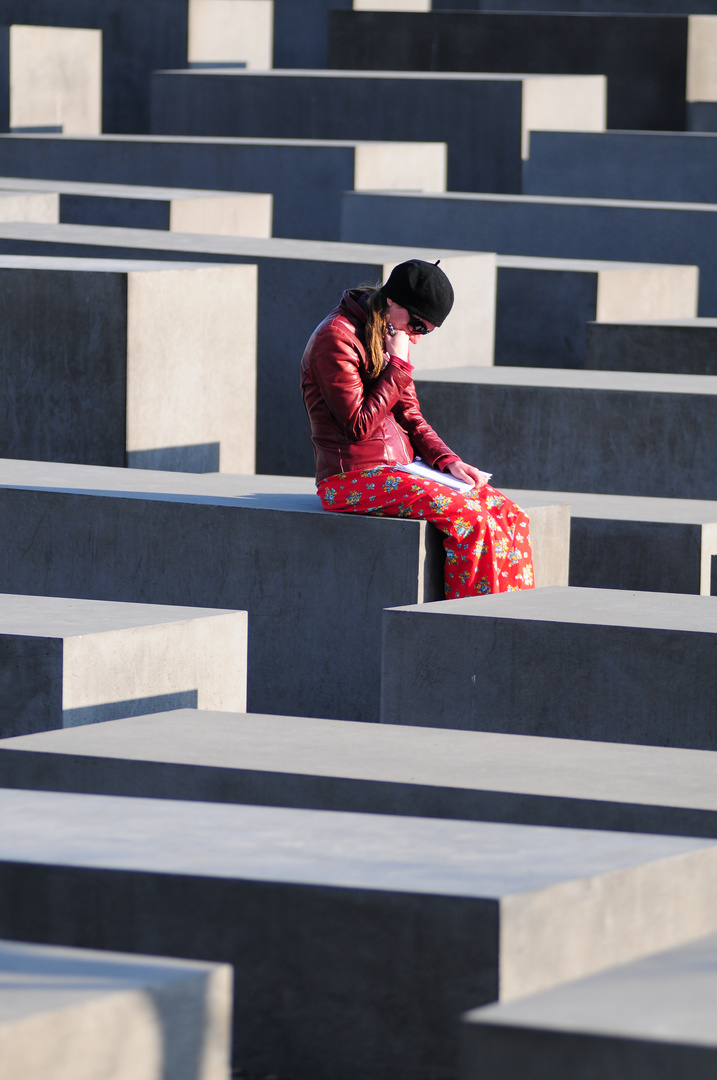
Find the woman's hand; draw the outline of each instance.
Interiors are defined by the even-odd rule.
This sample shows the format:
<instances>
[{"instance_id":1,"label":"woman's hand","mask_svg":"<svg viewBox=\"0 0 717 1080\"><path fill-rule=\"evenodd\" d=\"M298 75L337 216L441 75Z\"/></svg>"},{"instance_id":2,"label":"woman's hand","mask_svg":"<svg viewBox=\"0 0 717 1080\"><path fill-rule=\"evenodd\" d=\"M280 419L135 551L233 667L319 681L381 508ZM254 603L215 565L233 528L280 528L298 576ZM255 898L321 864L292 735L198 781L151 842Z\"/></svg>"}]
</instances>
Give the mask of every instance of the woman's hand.
<instances>
[{"instance_id":1,"label":"woman's hand","mask_svg":"<svg viewBox=\"0 0 717 1080\"><path fill-rule=\"evenodd\" d=\"M384 348L389 357L394 357L398 360L409 361L410 345L411 344L409 336L404 330L395 330L393 334L387 332L384 337Z\"/></svg>"},{"instance_id":2,"label":"woman's hand","mask_svg":"<svg viewBox=\"0 0 717 1080\"><path fill-rule=\"evenodd\" d=\"M467 483L471 483L478 488L485 486L489 479L489 474L485 473L473 466L467 464L461 461L456 461L447 466L447 471L456 478Z\"/></svg>"}]
</instances>

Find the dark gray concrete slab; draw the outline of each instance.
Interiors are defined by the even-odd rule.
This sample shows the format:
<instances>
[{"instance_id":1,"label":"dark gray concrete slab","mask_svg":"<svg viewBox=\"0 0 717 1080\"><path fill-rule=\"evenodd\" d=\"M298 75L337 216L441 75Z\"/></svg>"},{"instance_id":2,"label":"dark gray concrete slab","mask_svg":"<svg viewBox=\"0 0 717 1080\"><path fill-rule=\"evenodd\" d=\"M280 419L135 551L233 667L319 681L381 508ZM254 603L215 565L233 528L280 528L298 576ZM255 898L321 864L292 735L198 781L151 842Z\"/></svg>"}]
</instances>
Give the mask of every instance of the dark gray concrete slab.
<instances>
[{"instance_id":1,"label":"dark gray concrete slab","mask_svg":"<svg viewBox=\"0 0 717 1080\"><path fill-rule=\"evenodd\" d=\"M214 267L199 263L11 255L0 257L0 372L3 390L0 400L0 452L2 456L112 466L158 467L191 471L252 471L255 466L256 323L250 314L256 308L256 271L251 267Z\"/></svg>"},{"instance_id":2,"label":"dark gray concrete slab","mask_svg":"<svg viewBox=\"0 0 717 1080\"><path fill-rule=\"evenodd\" d=\"M709 376L497 367L416 372L416 385L426 419L435 427L462 458L492 472L496 486L521 488L696 499L717 499L717 475L714 468L717 452L717 378Z\"/></svg>"},{"instance_id":3,"label":"dark gray concrete slab","mask_svg":"<svg viewBox=\"0 0 717 1080\"><path fill-rule=\"evenodd\" d=\"M568 78L498 74L417 73L421 65L409 65L411 72L399 72L389 53L378 71L275 70L270 72L205 70L155 72L152 82L152 132L162 135L231 136L275 138L444 141L448 148L447 186L452 190L521 192L521 156L527 143L527 125L565 127L570 130L603 130L605 126L605 87L602 78L576 78L569 65L563 69ZM348 64L343 46L331 54L342 57L341 67L365 67L364 63ZM494 71L523 71L527 68L507 66ZM352 20L367 13L347 13ZM459 65L454 71L471 71ZM536 94L546 99L537 103ZM682 82L684 114L684 73Z\"/></svg>"},{"instance_id":4,"label":"dark gray concrete slab","mask_svg":"<svg viewBox=\"0 0 717 1080\"><path fill-rule=\"evenodd\" d=\"M524 165L523 191L527 194L545 194L579 197L712 203L717 202L717 133L625 132L608 133L536 132L531 136L530 158Z\"/></svg>"},{"instance_id":5,"label":"dark gray concrete slab","mask_svg":"<svg viewBox=\"0 0 717 1080\"><path fill-rule=\"evenodd\" d=\"M327 66L328 46L328 13L334 9L351 9L353 0L274 0L274 45L273 62L275 68L315 68Z\"/></svg>"},{"instance_id":6,"label":"dark gray concrete slab","mask_svg":"<svg viewBox=\"0 0 717 1080\"><path fill-rule=\"evenodd\" d=\"M590 322L585 328L586 342L585 367L606 370L622 370L717 375L717 319L665 319L655 320L608 321L604 323Z\"/></svg>"},{"instance_id":7,"label":"dark gray concrete slab","mask_svg":"<svg viewBox=\"0 0 717 1080\"><path fill-rule=\"evenodd\" d=\"M682 1075L701 1080L711 1080L717 1068L717 1043L714 1006L717 977L717 937L712 936L516 1002L474 1010L464 1017L461 1077L465 1080L583 1080L600 1075L619 1080L664 1080Z\"/></svg>"},{"instance_id":8,"label":"dark gray concrete slab","mask_svg":"<svg viewBox=\"0 0 717 1080\"><path fill-rule=\"evenodd\" d=\"M717 14L717 0L630 0L629 6L630 12L652 15L657 13L670 14ZM545 8L545 0L432 0L433 10L459 10L468 9L497 11L542 12ZM625 14L625 0L550 0L551 11L572 13L581 12L608 13Z\"/></svg>"},{"instance_id":9,"label":"dark gray concrete slab","mask_svg":"<svg viewBox=\"0 0 717 1080\"><path fill-rule=\"evenodd\" d=\"M80 137L49 135L0 135L0 170L4 176L21 176L26 178L270 193L274 196L274 233L280 236L338 240L341 192L356 187L403 187L409 175L412 189L445 190L445 144L401 143L400 152L404 167L396 173L397 146L386 143L339 140L183 138L139 135Z\"/></svg>"},{"instance_id":10,"label":"dark gray concrete slab","mask_svg":"<svg viewBox=\"0 0 717 1080\"><path fill-rule=\"evenodd\" d=\"M0 588L6 591L136 602L239 608L249 612L248 702L254 711L366 720L378 719L381 611L385 606L439 599L443 594L443 550L438 531L421 521L328 513L321 508L312 478L181 474L5 460L0 469ZM567 581L569 510L542 498L523 504L530 515L538 584Z\"/></svg>"},{"instance_id":11,"label":"dark gray concrete slab","mask_svg":"<svg viewBox=\"0 0 717 1080\"><path fill-rule=\"evenodd\" d=\"M0 941L0 1039L3 1073L29 1080L61 1080L68 1066L79 1076L100 1076L113 1080L158 1076L160 1068L179 1080L224 1080L229 1070L233 971L226 965L131 956L104 951L83 950Z\"/></svg>"},{"instance_id":12,"label":"dark gray concrete slab","mask_svg":"<svg viewBox=\"0 0 717 1080\"><path fill-rule=\"evenodd\" d=\"M504 255L524 255L553 258L619 260L698 265L700 272L699 316L717 316L717 206L705 204L579 198L530 195L518 196L464 193L427 194L345 193L342 214L342 238L347 241L403 243L419 242L434 246L441 243L470 250L492 250Z\"/></svg>"},{"instance_id":13,"label":"dark gray concrete slab","mask_svg":"<svg viewBox=\"0 0 717 1080\"><path fill-rule=\"evenodd\" d=\"M444 249L399 248L382 245L344 244L322 241L179 235L143 230L64 225L48 230L23 231L21 223L0 224L0 251L38 255L174 260L225 263L249 263L258 267L257 343L256 384L256 469L264 474L307 475L314 473L314 460L307 419L298 384L297 367L310 334L348 287L384 279L396 263L418 256L432 262L440 258L453 284L456 298L452 316L438 334L428 338L412 354L417 367L443 366L458 359L467 364L492 365L496 278L495 255ZM652 273L653 287L667 277L676 303L688 303L693 293L691 275L659 268ZM279 295L284 316L278 320L276 306ZM250 404L252 394L243 394L244 406ZM249 373L243 373L244 386L249 386ZM153 467L169 468L163 461Z\"/></svg>"},{"instance_id":14,"label":"dark gray concrete slab","mask_svg":"<svg viewBox=\"0 0 717 1080\"><path fill-rule=\"evenodd\" d=\"M708 595L717 593L712 581L712 565L717 556L717 502L669 497L661 498L559 491L505 490L519 505L540 495L555 503L569 503L571 515L570 532L570 586Z\"/></svg>"},{"instance_id":15,"label":"dark gray concrete slab","mask_svg":"<svg viewBox=\"0 0 717 1080\"><path fill-rule=\"evenodd\" d=\"M431 817L717 838L717 756L714 752L386 724L372 724L258 714L179 710L59 731L0 740L0 787L11 788Z\"/></svg>"},{"instance_id":16,"label":"dark gray concrete slab","mask_svg":"<svg viewBox=\"0 0 717 1080\"><path fill-rule=\"evenodd\" d=\"M487 596L483 605L474 598L386 611L384 617L381 718L383 722L712 750L717 748L717 692L714 679L714 652L717 629L717 598L597 589L553 588L545 590Z\"/></svg>"},{"instance_id":17,"label":"dark gray concrete slab","mask_svg":"<svg viewBox=\"0 0 717 1080\"><path fill-rule=\"evenodd\" d=\"M598 14L567 14L544 8L541 12L457 11L408 12L372 11L335 11L329 17L329 66L355 69L472 72L519 72L547 74L602 74L607 76L607 127L612 128L679 130L685 129L688 17L672 15Z\"/></svg>"},{"instance_id":18,"label":"dark gray concrete slab","mask_svg":"<svg viewBox=\"0 0 717 1080\"><path fill-rule=\"evenodd\" d=\"M646 318L690 317L696 315L698 300L698 273L696 268L655 264L544 258L514 255L498 255L495 339L495 363L500 365L560 368L601 367L586 360L586 324L595 319L611 321ZM644 370L672 370L668 368L650 368ZM622 370L622 364L610 365Z\"/></svg>"},{"instance_id":19,"label":"dark gray concrete slab","mask_svg":"<svg viewBox=\"0 0 717 1080\"><path fill-rule=\"evenodd\" d=\"M302 1080L397 1078L454 1074L458 1015L472 1006L527 994L714 932L717 915L712 899L717 881L717 845L694 839L314 811L20 791L0 791L0 933L7 938L179 956L234 964L237 987L251 985L252 993L235 993L234 1064L249 1071L284 1073Z\"/></svg>"},{"instance_id":20,"label":"dark gray concrete slab","mask_svg":"<svg viewBox=\"0 0 717 1080\"><path fill-rule=\"evenodd\" d=\"M81 725L184 706L245 710L246 704L247 613L210 608L168 606L0 593L0 738Z\"/></svg>"}]
</instances>

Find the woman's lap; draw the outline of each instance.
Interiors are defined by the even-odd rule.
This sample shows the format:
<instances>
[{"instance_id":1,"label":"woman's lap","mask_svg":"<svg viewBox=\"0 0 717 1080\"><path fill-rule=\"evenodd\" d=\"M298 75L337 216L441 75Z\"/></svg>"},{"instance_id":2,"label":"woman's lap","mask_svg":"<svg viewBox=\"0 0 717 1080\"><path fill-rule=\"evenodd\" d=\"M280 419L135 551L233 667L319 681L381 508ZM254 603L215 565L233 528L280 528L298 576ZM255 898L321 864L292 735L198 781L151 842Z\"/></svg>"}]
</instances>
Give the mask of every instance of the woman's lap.
<instances>
[{"instance_id":1,"label":"woman's lap","mask_svg":"<svg viewBox=\"0 0 717 1080\"><path fill-rule=\"evenodd\" d=\"M446 554L445 577L446 596L450 598L533 587L532 559L527 515L508 498L489 486L462 494L442 484L415 476L387 466L374 468L330 476L319 484L318 493L325 509L383 516L420 518L431 522L443 532Z\"/></svg>"}]
</instances>

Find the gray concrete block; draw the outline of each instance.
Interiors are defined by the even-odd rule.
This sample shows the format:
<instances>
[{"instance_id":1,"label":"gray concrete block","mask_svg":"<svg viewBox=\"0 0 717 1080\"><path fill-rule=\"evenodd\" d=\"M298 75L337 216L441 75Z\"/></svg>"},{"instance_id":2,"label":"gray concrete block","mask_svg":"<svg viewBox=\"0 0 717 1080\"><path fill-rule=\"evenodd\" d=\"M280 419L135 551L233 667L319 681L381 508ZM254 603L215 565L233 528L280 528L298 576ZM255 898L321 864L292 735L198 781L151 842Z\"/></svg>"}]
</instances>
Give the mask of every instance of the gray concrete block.
<instances>
[{"instance_id":1,"label":"gray concrete block","mask_svg":"<svg viewBox=\"0 0 717 1080\"><path fill-rule=\"evenodd\" d=\"M450 190L521 192L521 155L526 154L530 128L602 131L605 127L605 81L602 75L578 76L568 74L554 77L497 74L394 73L394 63L385 63L383 71L287 71L257 72L236 70L170 71L154 73L152 85L152 132L162 135L231 136L318 139L378 139L446 142L448 150L447 184ZM503 71L524 70L507 66Z\"/></svg>"},{"instance_id":2,"label":"gray concrete block","mask_svg":"<svg viewBox=\"0 0 717 1080\"><path fill-rule=\"evenodd\" d=\"M713 0L630 0L629 8L630 12L652 15L657 13L666 14L717 13L717 3ZM432 0L432 9L511 11L545 11L545 0ZM625 5L623 0L551 0L551 11L610 13L625 14Z\"/></svg>"},{"instance_id":3,"label":"gray concrete block","mask_svg":"<svg viewBox=\"0 0 717 1080\"><path fill-rule=\"evenodd\" d=\"M256 467L260 473L308 476L314 472L314 458L304 406L298 388L297 365L310 335L348 286L384 279L396 263L418 256L432 262L440 258L454 286L456 299L452 315L438 334L427 337L412 354L416 367L440 367L457 362L482 365L493 363L496 278L494 254L431 249L277 239L261 242L212 236L164 235L155 231L67 226L26 231L16 223L0 227L0 251L79 257L96 257L249 263L258 266ZM684 284L679 276L669 276L676 298L685 296ZM283 318L276 318L277 295L282 297Z\"/></svg>"},{"instance_id":4,"label":"gray concrete block","mask_svg":"<svg viewBox=\"0 0 717 1080\"><path fill-rule=\"evenodd\" d=\"M714 1004L717 981L717 936L712 936L516 1002L474 1010L464 1016L461 1079L466 1080L583 1080L597 1076L608 1076L615 1080L664 1080L682 1075L701 1080L711 1080L717 1067L717 1039L715 1035Z\"/></svg>"},{"instance_id":5,"label":"gray concrete block","mask_svg":"<svg viewBox=\"0 0 717 1080\"><path fill-rule=\"evenodd\" d=\"M248 667L248 703L253 711L371 720L378 719L381 614L384 607L439 599L443 594L443 550L438 531L423 521L335 514L322 510L311 478L158 473L5 460L0 470L0 590L135 602L227 607L248 610L251 627ZM543 498L523 504L531 519L538 581L549 584L566 580L569 510ZM353 572L346 572L348 553Z\"/></svg>"},{"instance_id":6,"label":"gray concrete block","mask_svg":"<svg viewBox=\"0 0 717 1080\"><path fill-rule=\"evenodd\" d=\"M662 318L654 320L607 320L601 324L590 322L585 327L586 344L585 355L585 367L595 369L682 373L687 374L717 374L717 319L683 319Z\"/></svg>"},{"instance_id":7,"label":"gray concrete block","mask_svg":"<svg viewBox=\"0 0 717 1080\"><path fill-rule=\"evenodd\" d=\"M504 255L537 256L543 258L594 259L698 265L700 277L699 316L717 316L717 205L684 203L680 204L530 195L519 196L464 193L448 193L432 195L355 192L343 195L342 239L370 242L445 244L470 250L492 250Z\"/></svg>"},{"instance_id":8,"label":"gray concrete block","mask_svg":"<svg viewBox=\"0 0 717 1080\"><path fill-rule=\"evenodd\" d=\"M91 1080L100 1076L109 1080L160 1080L167 1075L180 1080L226 1080L229 1068L233 973L228 965L129 956L105 951L83 950L1 941L0 946L0 1057L3 1077L27 1080L62 1080L71 1075L79 1080Z\"/></svg>"},{"instance_id":9,"label":"gray concrete block","mask_svg":"<svg viewBox=\"0 0 717 1080\"><path fill-rule=\"evenodd\" d=\"M631 369L631 365L590 363L585 352L590 339L586 324L595 319L598 323L661 318L688 319L696 315L698 300L698 272L692 267L618 262L541 258L513 255L497 255L497 274L495 362L499 365L561 367L609 367ZM639 370L681 370L668 368L652 367Z\"/></svg>"},{"instance_id":10,"label":"gray concrete block","mask_svg":"<svg viewBox=\"0 0 717 1080\"><path fill-rule=\"evenodd\" d=\"M180 710L0 740L0 787L9 788L371 813L717 838L717 755L713 752L566 739L283 716Z\"/></svg>"},{"instance_id":11,"label":"gray concrete block","mask_svg":"<svg viewBox=\"0 0 717 1080\"><path fill-rule=\"evenodd\" d=\"M5 790L0 792L0 933L7 938L195 958L235 965L234 1064L251 1072L288 1074L300 1080L374 1076L382 1080L454 1074L458 1016L465 1010L496 999L509 1000L716 932L717 845L694 839L273 808Z\"/></svg>"},{"instance_id":12,"label":"gray concrete block","mask_svg":"<svg viewBox=\"0 0 717 1080\"><path fill-rule=\"evenodd\" d=\"M0 595L0 738L86 724L184 706L242 710L246 709L247 612L37 596L5 594Z\"/></svg>"},{"instance_id":13,"label":"gray concrete block","mask_svg":"<svg viewBox=\"0 0 717 1080\"><path fill-rule=\"evenodd\" d=\"M272 0L242 0L228 3L224 0L188 0L188 38L187 59L190 65L217 64L222 66L235 62L240 62L250 68L268 69L272 67L274 5Z\"/></svg>"},{"instance_id":14,"label":"gray concrete block","mask_svg":"<svg viewBox=\"0 0 717 1080\"><path fill-rule=\"evenodd\" d=\"M717 450L717 378L710 376L496 367L416 372L416 384L425 417L461 457L491 472L498 487L664 497L667 492L683 499L717 499L717 475L714 468Z\"/></svg>"},{"instance_id":15,"label":"gray concrete block","mask_svg":"<svg viewBox=\"0 0 717 1080\"><path fill-rule=\"evenodd\" d=\"M36 130L55 130L68 135L97 135L101 130L102 98L102 34L100 30L50 26L13 25L0 28L0 35L7 35L8 43L0 46L0 55L8 55L8 66L4 72L0 67L0 78L9 82L9 106L6 130L29 131Z\"/></svg>"},{"instance_id":16,"label":"gray concrete block","mask_svg":"<svg viewBox=\"0 0 717 1080\"><path fill-rule=\"evenodd\" d=\"M596 589L554 588L471 599L395 609L384 613L381 713L382 722L700 749L717 749L717 693L713 677L713 656L717 626L717 600L711 597Z\"/></svg>"},{"instance_id":17,"label":"gray concrete block","mask_svg":"<svg viewBox=\"0 0 717 1080\"><path fill-rule=\"evenodd\" d=\"M581 492L506 490L506 494L520 504L541 497L554 504L568 503L570 507L570 585L581 587L708 595L717 593L712 577L712 568L717 555L717 502L669 497L664 498L598 494Z\"/></svg>"},{"instance_id":18,"label":"gray concrete block","mask_svg":"<svg viewBox=\"0 0 717 1080\"><path fill-rule=\"evenodd\" d=\"M272 193L274 201L274 233L279 236L315 239L339 239L341 194L345 189L403 189L409 176L412 190L445 191L446 143L330 140L175 137L161 136L104 136L78 138L48 134L0 136L0 165L3 175L42 179Z\"/></svg>"},{"instance_id":19,"label":"gray concrete block","mask_svg":"<svg viewBox=\"0 0 717 1080\"><path fill-rule=\"evenodd\" d=\"M31 193L20 190L14 190L8 185L9 190L0 190L0 221L7 222L39 222L55 224L59 222L59 199L57 194L50 191Z\"/></svg>"},{"instance_id":20,"label":"gray concrete block","mask_svg":"<svg viewBox=\"0 0 717 1080\"><path fill-rule=\"evenodd\" d=\"M0 261L0 366L3 388L0 404L0 452L6 457L197 471L253 471L255 459L256 268L141 261L1 256Z\"/></svg>"},{"instance_id":21,"label":"gray concrete block","mask_svg":"<svg viewBox=\"0 0 717 1080\"><path fill-rule=\"evenodd\" d=\"M618 14L563 14L544 5L543 11L512 13L493 11L435 11L428 13L361 11L337 11L330 14L328 64L333 67L357 69L470 72L516 72L575 75L600 73L607 76L607 124L609 128L685 130L685 87L688 69L688 17L634 15L631 8Z\"/></svg>"}]
</instances>

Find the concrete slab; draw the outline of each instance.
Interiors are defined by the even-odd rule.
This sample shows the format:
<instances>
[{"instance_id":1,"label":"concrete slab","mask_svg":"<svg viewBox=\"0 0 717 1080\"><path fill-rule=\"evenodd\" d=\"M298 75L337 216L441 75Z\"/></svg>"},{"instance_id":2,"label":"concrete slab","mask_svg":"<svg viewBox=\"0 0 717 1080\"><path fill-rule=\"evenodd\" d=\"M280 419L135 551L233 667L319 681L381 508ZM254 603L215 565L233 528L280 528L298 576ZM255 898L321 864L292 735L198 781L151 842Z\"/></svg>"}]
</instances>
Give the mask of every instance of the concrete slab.
<instances>
[{"instance_id":1,"label":"concrete slab","mask_svg":"<svg viewBox=\"0 0 717 1080\"><path fill-rule=\"evenodd\" d=\"M531 13L500 12L497 5L490 11L434 11L420 14L399 12L336 11L330 14L328 62L331 67L358 69L394 69L410 71L509 72L607 76L607 127L677 131L685 128L685 87L688 69L688 17L636 14L623 10L618 14L575 12L564 14L553 8ZM472 3L474 9L488 4Z\"/></svg>"},{"instance_id":2,"label":"concrete slab","mask_svg":"<svg viewBox=\"0 0 717 1080\"><path fill-rule=\"evenodd\" d=\"M7 222L29 221L55 224L59 222L59 197L51 191L32 193L12 189L0 191L0 221Z\"/></svg>"},{"instance_id":3,"label":"concrete slab","mask_svg":"<svg viewBox=\"0 0 717 1080\"><path fill-rule=\"evenodd\" d=\"M297 368L309 336L339 298L346 287L384 279L396 263L415 257L441 262L453 283L456 299L453 313L439 334L428 336L412 354L416 367L441 367L460 359L467 364L493 364L496 276L494 254L445 250L278 239L262 242L211 236L173 236L155 231L72 226L24 230L20 225L0 226L0 250L34 254L169 260L250 263L258 268L256 396L257 400L257 470L266 474L313 475L314 459L303 402L297 390ZM669 278L678 297L684 293L679 276ZM276 319L276 297L281 295L284 318Z\"/></svg>"},{"instance_id":4,"label":"concrete slab","mask_svg":"<svg viewBox=\"0 0 717 1080\"><path fill-rule=\"evenodd\" d=\"M496 367L415 372L416 384L425 417L461 457L492 472L497 487L664 497L667 492L684 499L717 499L717 476L713 467L717 450L717 378L710 376Z\"/></svg>"},{"instance_id":5,"label":"concrete slab","mask_svg":"<svg viewBox=\"0 0 717 1080\"><path fill-rule=\"evenodd\" d=\"M448 148L447 185L452 190L518 192L522 190L521 156L526 154L530 127L604 131L606 86L603 75L575 76L461 74L397 72L387 56L383 71L280 70L260 73L238 70L170 71L156 72L152 82L152 132L166 135L237 136L282 138L411 140L445 142Z\"/></svg>"},{"instance_id":6,"label":"concrete slab","mask_svg":"<svg viewBox=\"0 0 717 1080\"><path fill-rule=\"evenodd\" d=\"M433 143L251 138L244 139L154 136L104 136L77 138L48 135L0 135L0 162L3 174L39 179L163 186L177 186L214 190L271 193L274 199L274 232L279 236L315 239L339 239L340 198L343 190L379 188L403 190L409 182L412 189L438 191L445 190L446 143Z\"/></svg>"},{"instance_id":7,"label":"concrete slab","mask_svg":"<svg viewBox=\"0 0 717 1080\"><path fill-rule=\"evenodd\" d=\"M585 367L606 370L624 370L679 373L686 374L717 374L717 360L714 355L717 342L717 319L700 318L690 319L661 318L653 320L607 320L601 324L590 322L585 328L586 342Z\"/></svg>"},{"instance_id":8,"label":"concrete slab","mask_svg":"<svg viewBox=\"0 0 717 1080\"><path fill-rule=\"evenodd\" d=\"M570 586L708 595L717 593L712 581L713 562L717 556L717 502L706 500L692 500L673 497L657 498L579 492L516 490L506 489L506 494L521 505L541 496L553 504L570 503Z\"/></svg>"},{"instance_id":9,"label":"concrete slab","mask_svg":"<svg viewBox=\"0 0 717 1080\"><path fill-rule=\"evenodd\" d=\"M184 706L242 710L246 709L247 612L50 597L4 594L0 596L0 738L86 724Z\"/></svg>"},{"instance_id":10,"label":"concrete slab","mask_svg":"<svg viewBox=\"0 0 717 1080\"><path fill-rule=\"evenodd\" d=\"M382 722L711 750L717 748L717 705L712 658L717 630L717 599L710 597L595 589L553 588L545 590L487 596L483 605L474 598L391 610L384 613L381 718Z\"/></svg>"},{"instance_id":11,"label":"concrete slab","mask_svg":"<svg viewBox=\"0 0 717 1080\"><path fill-rule=\"evenodd\" d=\"M253 471L255 459L256 268L143 261L0 256L0 366L5 393L0 409L0 452L8 457L168 469Z\"/></svg>"},{"instance_id":12,"label":"concrete slab","mask_svg":"<svg viewBox=\"0 0 717 1080\"><path fill-rule=\"evenodd\" d=\"M700 267L700 316L717 316L717 267L716 263L717 205L705 204L595 199L530 195L518 196L464 193L424 194L344 193L341 238L371 242L447 244L470 250L493 250L505 255L691 264Z\"/></svg>"},{"instance_id":13,"label":"concrete slab","mask_svg":"<svg viewBox=\"0 0 717 1080\"><path fill-rule=\"evenodd\" d=\"M69 135L95 135L101 133L102 105L102 34L100 30L37 25L12 25L0 27L0 56L7 58L5 69L0 62L0 80L9 85L5 92L8 107L7 116L2 117L2 129L22 131L53 130Z\"/></svg>"},{"instance_id":14,"label":"concrete slab","mask_svg":"<svg viewBox=\"0 0 717 1080\"><path fill-rule=\"evenodd\" d=\"M630 11L649 15L657 13L668 14L713 13L717 12L717 3L713 0L630 0ZM544 11L545 0L432 0L432 9L512 11ZM569 12L624 13L625 7L621 0L551 0L551 10Z\"/></svg>"},{"instance_id":15,"label":"concrete slab","mask_svg":"<svg viewBox=\"0 0 717 1080\"><path fill-rule=\"evenodd\" d=\"M284 716L179 710L0 740L0 787L371 813L717 838L717 756L714 752L576 740Z\"/></svg>"},{"instance_id":16,"label":"concrete slab","mask_svg":"<svg viewBox=\"0 0 717 1080\"><path fill-rule=\"evenodd\" d=\"M225 64L239 61L250 68L266 69L272 67L274 4L271 0L189 0L187 59L190 65L215 64Z\"/></svg>"},{"instance_id":17,"label":"concrete slab","mask_svg":"<svg viewBox=\"0 0 717 1080\"><path fill-rule=\"evenodd\" d=\"M598 1075L635 1080L666 1080L679 1074L706 1080L714 1075L717 1058L717 1039L715 1035L714 995L717 976L717 936L713 936L517 1002L475 1010L464 1016L462 1078L488 1080L568 1080L583 1080Z\"/></svg>"},{"instance_id":18,"label":"concrete slab","mask_svg":"<svg viewBox=\"0 0 717 1080\"><path fill-rule=\"evenodd\" d=\"M375 1076L381 1079L454 1074L458 1014L494 999L508 1000L715 932L717 914L712 900L717 879L717 845L694 839L314 811L20 791L0 791L0 933L9 938L183 956L234 964L237 986L251 985L253 992L235 995L234 1066L248 1071L291 1075L300 1080ZM49 908L40 897L56 898Z\"/></svg>"},{"instance_id":19,"label":"concrete slab","mask_svg":"<svg viewBox=\"0 0 717 1080\"><path fill-rule=\"evenodd\" d=\"M159 1080L168 1074L181 1080L224 1080L228 1076L232 1001L232 970L226 965L130 956L105 951L83 950L1 941L0 946L0 1053L3 1077L21 1077L25 1080L62 1080L71 1075L79 1080L105 1077L109 1080Z\"/></svg>"},{"instance_id":20,"label":"concrete slab","mask_svg":"<svg viewBox=\"0 0 717 1080\"><path fill-rule=\"evenodd\" d=\"M498 255L495 342L495 361L498 365L561 367L601 367L586 360L586 323L596 319L598 323L661 318L689 318L696 315L698 300L698 271L695 267L636 263L545 258L514 255ZM611 366L623 369L619 363Z\"/></svg>"},{"instance_id":21,"label":"concrete slab","mask_svg":"<svg viewBox=\"0 0 717 1080\"><path fill-rule=\"evenodd\" d=\"M443 550L438 531L421 521L328 513L321 508L312 478L178 474L5 460L0 468L0 590L148 603L230 607L248 611L252 629L249 647L248 700L251 710L365 720L378 719L381 614L384 607L439 599L443 594ZM523 505L530 515L538 584L567 581L569 508L540 499ZM355 572L346 574L347 551Z\"/></svg>"}]
</instances>

